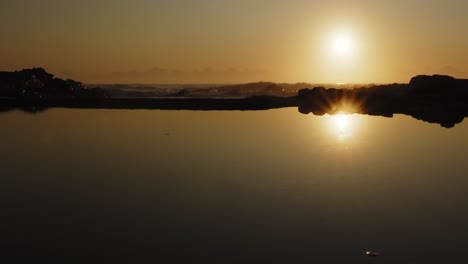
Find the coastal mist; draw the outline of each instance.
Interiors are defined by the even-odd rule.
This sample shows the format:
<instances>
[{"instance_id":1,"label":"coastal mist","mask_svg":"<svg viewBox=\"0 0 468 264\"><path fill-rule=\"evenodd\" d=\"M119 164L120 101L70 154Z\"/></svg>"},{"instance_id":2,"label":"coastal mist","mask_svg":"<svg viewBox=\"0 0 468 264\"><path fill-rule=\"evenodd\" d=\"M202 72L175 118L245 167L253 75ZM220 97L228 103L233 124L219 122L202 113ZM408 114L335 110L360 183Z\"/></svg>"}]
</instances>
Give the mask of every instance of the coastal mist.
<instances>
[{"instance_id":1,"label":"coastal mist","mask_svg":"<svg viewBox=\"0 0 468 264\"><path fill-rule=\"evenodd\" d=\"M465 121L451 128L419 121L408 116L396 115L392 118L362 115L303 115L295 108L260 111L93 110L56 108L37 114L14 111L0 114L1 157L0 200L2 211L0 247L5 254L27 261L45 257L52 260L85 259L89 262L120 262L133 263L148 259L162 263L192 263L200 261L207 263L415 263L441 263L464 259L468 241L467 157L468 153L468 125ZM379 252L378 259L366 256L365 251Z\"/></svg>"}]
</instances>

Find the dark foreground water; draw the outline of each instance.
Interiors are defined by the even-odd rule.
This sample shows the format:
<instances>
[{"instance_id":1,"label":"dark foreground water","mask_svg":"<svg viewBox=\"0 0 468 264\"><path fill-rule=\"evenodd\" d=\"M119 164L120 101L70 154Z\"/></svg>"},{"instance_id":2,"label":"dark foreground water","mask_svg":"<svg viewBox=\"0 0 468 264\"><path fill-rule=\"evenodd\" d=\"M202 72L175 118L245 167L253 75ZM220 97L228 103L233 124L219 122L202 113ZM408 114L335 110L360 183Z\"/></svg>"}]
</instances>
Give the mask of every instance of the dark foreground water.
<instances>
[{"instance_id":1,"label":"dark foreground water","mask_svg":"<svg viewBox=\"0 0 468 264\"><path fill-rule=\"evenodd\" d=\"M16 262L31 263L46 259L63 263L77 262L86 263L465 263L468 244L468 123L462 123L450 130L402 116L391 118L360 116L305 116L292 108L257 112L238 112L79 110L54 109L37 115L13 112L0 115L0 209L0 250L3 258L13 258ZM373 258L362 255L367 250L379 251L381 255Z\"/></svg>"}]
</instances>

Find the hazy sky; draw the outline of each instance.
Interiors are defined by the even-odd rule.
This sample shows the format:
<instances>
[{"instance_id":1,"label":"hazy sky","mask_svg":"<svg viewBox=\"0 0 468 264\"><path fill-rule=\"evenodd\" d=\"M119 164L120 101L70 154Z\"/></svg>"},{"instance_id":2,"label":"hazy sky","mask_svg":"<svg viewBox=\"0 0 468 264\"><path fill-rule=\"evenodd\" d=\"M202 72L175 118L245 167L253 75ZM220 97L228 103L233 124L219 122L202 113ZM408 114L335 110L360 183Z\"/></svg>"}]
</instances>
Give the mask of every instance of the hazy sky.
<instances>
[{"instance_id":1,"label":"hazy sky","mask_svg":"<svg viewBox=\"0 0 468 264\"><path fill-rule=\"evenodd\" d=\"M407 82L412 75L439 73L468 78L468 0L363 0L359 1L269 0L44 0L0 0L0 70L13 70L36 66L43 67L61 77L71 77L84 82L182 83L243 82L257 81L296 82Z\"/></svg>"}]
</instances>

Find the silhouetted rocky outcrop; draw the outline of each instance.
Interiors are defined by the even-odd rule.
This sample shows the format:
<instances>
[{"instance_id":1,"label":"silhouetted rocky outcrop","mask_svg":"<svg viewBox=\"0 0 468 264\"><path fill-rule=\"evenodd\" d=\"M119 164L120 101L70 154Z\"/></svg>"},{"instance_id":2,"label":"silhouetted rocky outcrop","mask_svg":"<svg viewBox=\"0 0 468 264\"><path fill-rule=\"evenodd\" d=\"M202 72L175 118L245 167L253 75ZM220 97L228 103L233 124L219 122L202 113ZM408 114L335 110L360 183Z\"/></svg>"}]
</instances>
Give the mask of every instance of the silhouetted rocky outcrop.
<instances>
[{"instance_id":1,"label":"silhouetted rocky outcrop","mask_svg":"<svg viewBox=\"0 0 468 264\"><path fill-rule=\"evenodd\" d=\"M468 80L461 80L448 76L438 75L428 76L422 75L412 78L409 84L397 84L374 86L368 88L356 89L326 89L322 87L317 87L313 89L304 89L299 91L299 112L306 114L311 112L317 115L330 114L341 112L356 113L391 117L395 114L404 114L409 115L417 119L432 123L437 123L444 127L452 127L456 124L462 122L465 117L468 116Z\"/></svg>"},{"instance_id":2,"label":"silhouetted rocky outcrop","mask_svg":"<svg viewBox=\"0 0 468 264\"><path fill-rule=\"evenodd\" d=\"M10 72L0 72L0 97L14 98L19 99L33 99L37 100L60 99L66 99L97 97L101 98L106 96L106 92L103 90L98 88L90 89L85 88L82 83L69 79L65 80L54 77L52 74L48 73L42 68L34 68L32 69L25 69L20 71Z\"/></svg>"}]
</instances>

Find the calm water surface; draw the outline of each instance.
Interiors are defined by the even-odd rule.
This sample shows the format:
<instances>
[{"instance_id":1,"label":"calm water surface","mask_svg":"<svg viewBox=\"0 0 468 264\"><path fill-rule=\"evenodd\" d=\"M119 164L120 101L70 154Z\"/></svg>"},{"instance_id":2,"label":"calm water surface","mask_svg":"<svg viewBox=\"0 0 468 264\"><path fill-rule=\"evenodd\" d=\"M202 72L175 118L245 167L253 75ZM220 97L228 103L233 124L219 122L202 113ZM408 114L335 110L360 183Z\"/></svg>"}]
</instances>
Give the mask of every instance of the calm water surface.
<instances>
[{"instance_id":1,"label":"calm water surface","mask_svg":"<svg viewBox=\"0 0 468 264\"><path fill-rule=\"evenodd\" d=\"M154 263L196 262L237 263L353 263L461 263L468 247L468 123L464 122L450 130L402 116L391 118L360 116L316 116L299 114L295 108L254 112L226 112L115 110L78 110L56 109L35 115L13 112L0 115L0 163L1 247L3 252L22 260L49 258L59 260L81 258L87 262L111 261L133 263L149 259ZM362 255L367 249L381 252L380 257L372 258Z\"/></svg>"}]
</instances>

